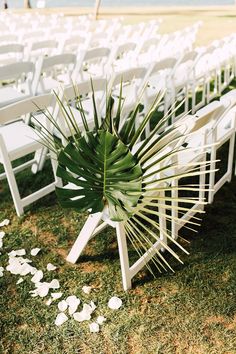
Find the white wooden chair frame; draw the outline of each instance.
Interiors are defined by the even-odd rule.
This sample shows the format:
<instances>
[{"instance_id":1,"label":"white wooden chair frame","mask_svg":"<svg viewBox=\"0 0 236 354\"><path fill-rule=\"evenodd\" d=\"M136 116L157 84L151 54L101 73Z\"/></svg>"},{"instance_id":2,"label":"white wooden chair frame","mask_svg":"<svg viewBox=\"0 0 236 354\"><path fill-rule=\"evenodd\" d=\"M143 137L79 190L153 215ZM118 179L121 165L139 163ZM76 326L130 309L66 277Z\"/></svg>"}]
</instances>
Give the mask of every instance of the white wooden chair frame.
<instances>
[{"instance_id":1,"label":"white wooden chair frame","mask_svg":"<svg viewBox=\"0 0 236 354\"><path fill-rule=\"evenodd\" d=\"M8 151L3 137L1 134L1 126L0 129L0 163L3 165L5 172L0 175L0 180L6 178L7 178L17 215L20 216L24 213L24 208L30 204L55 190L56 185L61 185L60 179L56 177L55 169L56 169L55 163L53 159L51 159L53 172L54 174L55 180L44 187L29 195L23 198L21 198L17 184L15 174L37 162L36 157L14 168L11 163L11 162L29 154L43 149L39 139L35 142L32 137L32 142L30 143L20 145L15 151ZM36 113L39 107L43 109L47 107L50 107L54 98L50 93L49 95L40 96L24 100L0 109L0 119L2 124L10 122L9 126L12 125L11 129L14 129L14 122L21 117L30 113ZM22 121L23 125L27 125Z\"/></svg>"}]
</instances>

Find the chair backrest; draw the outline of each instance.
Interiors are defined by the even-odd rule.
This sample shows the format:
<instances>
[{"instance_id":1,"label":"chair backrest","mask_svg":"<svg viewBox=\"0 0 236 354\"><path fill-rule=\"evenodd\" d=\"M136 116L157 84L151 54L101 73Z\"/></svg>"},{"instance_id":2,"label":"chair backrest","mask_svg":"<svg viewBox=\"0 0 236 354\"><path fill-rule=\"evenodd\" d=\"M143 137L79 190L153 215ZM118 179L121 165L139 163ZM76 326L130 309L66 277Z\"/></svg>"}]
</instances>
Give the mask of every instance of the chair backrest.
<instances>
[{"instance_id":1,"label":"chair backrest","mask_svg":"<svg viewBox=\"0 0 236 354\"><path fill-rule=\"evenodd\" d=\"M30 42L27 48L26 47L26 52L25 57L29 60L36 62L38 60L39 56L50 56L54 54L54 53L57 49L58 45L57 41L53 40L41 40L43 41Z\"/></svg>"},{"instance_id":2,"label":"chair backrest","mask_svg":"<svg viewBox=\"0 0 236 354\"><path fill-rule=\"evenodd\" d=\"M161 60L153 64L150 69L149 74L151 76L157 73L158 72L169 69L171 70L174 69L175 66L177 62L177 59L175 58L167 58L162 60Z\"/></svg>"},{"instance_id":3,"label":"chair backrest","mask_svg":"<svg viewBox=\"0 0 236 354\"><path fill-rule=\"evenodd\" d=\"M58 44L57 41L53 40L41 40L43 41L32 42L30 50L31 49L33 51L38 50L52 48L57 48Z\"/></svg>"},{"instance_id":4,"label":"chair backrest","mask_svg":"<svg viewBox=\"0 0 236 354\"><path fill-rule=\"evenodd\" d=\"M195 133L202 129L206 127L211 123L214 123L216 119L217 119L222 115L225 110L225 107L222 102L218 101L214 101L209 104L196 112L194 125L191 130L190 133Z\"/></svg>"},{"instance_id":5,"label":"chair backrest","mask_svg":"<svg viewBox=\"0 0 236 354\"><path fill-rule=\"evenodd\" d=\"M111 79L109 86L109 90L110 89L113 87L121 84L122 81L124 85L127 82L131 82L134 80L139 80L143 81L145 77L147 71L146 67L135 67L137 68L128 69L121 72L115 73Z\"/></svg>"},{"instance_id":6,"label":"chair backrest","mask_svg":"<svg viewBox=\"0 0 236 354\"><path fill-rule=\"evenodd\" d=\"M29 113L33 114L38 112L40 110L44 110L45 108L52 107L55 105L55 98L53 94L44 94L46 95L37 96L25 99L12 104L2 108L0 108L0 124L2 125L18 119L23 116L27 115Z\"/></svg>"},{"instance_id":7,"label":"chair backrest","mask_svg":"<svg viewBox=\"0 0 236 354\"><path fill-rule=\"evenodd\" d=\"M107 81L106 79L98 78L94 78L93 81L89 80L64 87L59 94L60 99L63 101L65 100L68 101L72 100L72 101L76 100L77 101L79 96L80 97L82 102L84 98L87 99L91 98L91 96L92 92L96 93L97 92L101 92L100 98L99 99L99 103L101 103L104 96L105 96L107 87ZM56 106L58 106L55 111L59 112L59 105ZM99 106L98 109L99 111Z\"/></svg>"},{"instance_id":8,"label":"chair backrest","mask_svg":"<svg viewBox=\"0 0 236 354\"><path fill-rule=\"evenodd\" d=\"M101 59L110 55L110 48L106 47L98 47L96 48L88 49L85 54L83 58L83 61L87 61Z\"/></svg>"},{"instance_id":9,"label":"chair backrest","mask_svg":"<svg viewBox=\"0 0 236 354\"><path fill-rule=\"evenodd\" d=\"M63 53L65 54L60 54L49 57L47 57L43 58L42 63L41 70L44 71L45 71L59 65L67 66L73 64L71 65L75 65L76 61L76 55L72 53Z\"/></svg>"},{"instance_id":10,"label":"chair backrest","mask_svg":"<svg viewBox=\"0 0 236 354\"><path fill-rule=\"evenodd\" d=\"M14 34L10 33L9 34L5 34L0 36L0 43L7 43L5 44L12 43L16 43L18 40L18 36Z\"/></svg>"},{"instance_id":11,"label":"chair backrest","mask_svg":"<svg viewBox=\"0 0 236 354\"><path fill-rule=\"evenodd\" d=\"M0 67L0 81L8 80L13 79L17 80L21 78L26 74L26 75L31 73L33 76L35 69L35 67L33 63L31 62L17 62L19 63L14 63Z\"/></svg>"},{"instance_id":12,"label":"chair backrest","mask_svg":"<svg viewBox=\"0 0 236 354\"><path fill-rule=\"evenodd\" d=\"M36 64L36 70L34 78L33 87L33 93L36 94L38 89L39 84L43 88L43 92L45 92L43 79L44 79L42 75L45 74L49 75L51 77L53 76L55 80L61 72L67 73L68 79L70 82L71 80L71 76L72 72L74 69L76 61L76 55L72 53L66 53L64 54L60 54L48 57L40 57L37 63Z\"/></svg>"},{"instance_id":13,"label":"chair backrest","mask_svg":"<svg viewBox=\"0 0 236 354\"><path fill-rule=\"evenodd\" d=\"M0 47L0 55L2 54L19 53L23 53L24 49L24 46L18 43L10 43L12 44L8 44L2 45Z\"/></svg>"}]
</instances>

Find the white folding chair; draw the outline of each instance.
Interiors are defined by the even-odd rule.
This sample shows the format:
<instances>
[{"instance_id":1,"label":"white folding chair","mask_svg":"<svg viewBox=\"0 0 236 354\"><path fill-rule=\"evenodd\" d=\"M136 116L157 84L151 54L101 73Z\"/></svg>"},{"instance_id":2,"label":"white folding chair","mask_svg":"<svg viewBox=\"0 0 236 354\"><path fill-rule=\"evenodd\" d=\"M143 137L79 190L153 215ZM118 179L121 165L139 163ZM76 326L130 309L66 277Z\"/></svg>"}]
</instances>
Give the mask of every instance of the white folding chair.
<instances>
[{"instance_id":1,"label":"white folding chair","mask_svg":"<svg viewBox=\"0 0 236 354\"><path fill-rule=\"evenodd\" d=\"M99 119L101 119L102 111L102 105L104 101L104 97L106 96L107 83L106 79L94 78L91 84L91 80L86 81L76 84L71 85L63 88L59 94L59 98L61 102L65 105L67 113L73 116L79 127L83 131L84 129L81 116L80 109L80 101L89 126L94 123L94 117L93 119L94 111L92 95L92 90L94 93L94 97L96 105L96 109ZM71 136L72 132L69 128L65 121L65 112L61 109L59 103L57 103L54 113L54 118L58 123L65 136L67 137ZM59 136L63 141L63 138L59 134L58 138ZM58 135L58 133L55 129L55 134ZM77 100L79 96L80 100Z\"/></svg>"},{"instance_id":2,"label":"white folding chair","mask_svg":"<svg viewBox=\"0 0 236 354\"><path fill-rule=\"evenodd\" d=\"M64 53L66 54L61 54L48 57L41 57L36 65L36 70L33 85L33 92L36 94L46 93L63 85L68 85L72 83L71 75L75 67L76 60L76 56L72 53Z\"/></svg>"},{"instance_id":3,"label":"white folding chair","mask_svg":"<svg viewBox=\"0 0 236 354\"><path fill-rule=\"evenodd\" d=\"M105 72L105 64L108 62L111 50L107 47L96 47L98 48L87 49L89 50L81 51L81 52L78 58L77 64L75 70L73 74L73 81L78 82L87 80L91 78L92 77L106 77Z\"/></svg>"},{"instance_id":4,"label":"white folding chair","mask_svg":"<svg viewBox=\"0 0 236 354\"><path fill-rule=\"evenodd\" d=\"M106 66L106 73L107 73L109 69L111 74L115 71L117 72L125 70L135 66L136 58L136 54L135 50L136 46L137 46L135 42L125 42L118 45L116 43L111 50L111 54L109 60L109 61Z\"/></svg>"},{"instance_id":5,"label":"white folding chair","mask_svg":"<svg viewBox=\"0 0 236 354\"><path fill-rule=\"evenodd\" d=\"M22 215L25 207L42 197L54 191L56 185L60 185L59 179L55 176L55 180L44 187L25 197L21 197L19 191L16 179L15 174L30 166L36 162L35 158L31 159L26 162L22 163L16 167L13 167L12 162L42 149L41 139L31 127L26 124L22 118L29 114L33 114L36 118L39 108L43 110L47 108L52 113L55 102L55 97L49 93L47 95L31 98L12 104L0 109L0 162L3 167L5 172L0 175L0 179L7 178L9 186L16 210L18 216ZM55 171L55 163L51 159L52 163L53 171ZM50 131L50 122L47 122L47 127Z\"/></svg>"},{"instance_id":6,"label":"white folding chair","mask_svg":"<svg viewBox=\"0 0 236 354\"><path fill-rule=\"evenodd\" d=\"M3 84L4 82L4 86L0 87L0 107L7 105L20 100L24 99L33 95L32 81L34 76L35 70L34 64L31 62L20 62L18 63L13 63L8 65L0 66L0 83Z\"/></svg>"},{"instance_id":7,"label":"white folding chair","mask_svg":"<svg viewBox=\"0 0 236 354\"><path fill-rule=\"evenodd\" d=\"M165 92L163 99L164 101L164 114L166 114L168 110L171 103L171 97L169 93L171 86L171 77L175 68L177 63L177 59L170 57L154 63L150 64L149 68L147 73L146 80L148 84L145 91L145 109L147 110L153 103L157 96L158 92Z\"/></svg>"}]
</instances>

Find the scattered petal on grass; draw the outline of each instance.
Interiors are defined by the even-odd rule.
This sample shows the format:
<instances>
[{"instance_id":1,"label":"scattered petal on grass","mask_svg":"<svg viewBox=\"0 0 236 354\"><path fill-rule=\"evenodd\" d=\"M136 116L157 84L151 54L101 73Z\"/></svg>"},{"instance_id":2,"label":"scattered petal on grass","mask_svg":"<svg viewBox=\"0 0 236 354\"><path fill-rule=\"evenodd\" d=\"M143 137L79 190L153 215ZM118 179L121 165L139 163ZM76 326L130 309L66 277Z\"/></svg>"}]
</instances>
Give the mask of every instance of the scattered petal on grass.
<instances>
[{"instance_id":1,"label":"scattered petal on grass","mask_svg":"<svg viewBox=\"0 0 236 354\"><path fill-rule=\"evenodd\" d=\"M66 311L66 310L68 306L67 302L64 300L63 300L58 303L58 307L59 311L63 312Z\"/></svg>"},{"instance_id":2,"label":"scattered petal on grass","mask_svg":"<svg viewBox=\"0 0 236 354\"><path fill-rule=\"evenodd\" d=\"M56 293L51 293L51 295L54 301L55 300L61 298L61 296L64 294L62 292L58 292Z\"/></svg>"},{"instance_id":3,"label":"scattered petal on grass","mask_svg":"<svg viewBox=\"0 0 236 354\"><path fill-rule=\"evenodd\" d=\"M96 322L100 325L102 325L106 320L107 319L103 316L98 316Z\"/></svg>"},{"instance_id":4,"label":"scattered petal on grass","mask_svg":"<svg viewBox=\"0 0 236 354\"><path fill-rule=\"evenodd\" d=\"M12 250L14 251L9 252L8 255L10 257L16 257L16 251Z\"/></svg>"},{"instance_id":5,"label":"scattered petal on grass","mask_svg":"<svg viewBox=\"0 0 236 354\"><path fill-rule=\"evenodd\" d=\"M99 332L99 324L95 322L94 322L90 324L89 323L89 328L91 333L95 333Z\"/></svg>"},{"instance_id":6,"label":"scattered petal on grass","mask_svg":"<svg viewBox=\"0 0 236 354\"><path fill-rule=\"evenodd\" d=\"M83 285L82 290L85 294L90 294L90 293L92 289L92 287L90 286L84 286Z\"/></svg>"},{"instance_id":7,"label":"scattered petal on grass","mask_svg":"<svg viewBox=\"0 0 236 354\"><path fill-rule=\"evenodd\" d=\"M56 326L60 326L69 319L68 318L63 312L61 313L59 313L56 318L55 323Z\"/></svg>"},{"instance_id":8,"label":"scattered petal on grass","mask_svg":"<svg viewBox=\"0 0 236 354\"><path fill-rule=\"evenodd\" d=\"M78 298L74 295L67 297L66 301L69 307L69 314L71 315L76 312L77 309L80 303L80 299Z\"/></svg>"},{"instance_id":9,"label":"scattered petal on grass","mask_svg":"<svg viewBox=\"0 0 236 354\"><path fill-rule=\"evenodd\" d=\"M30 256L35 256L39 253L41 249L39 248L35 248L33 249L32 249L30 253L32 255Z\"/></svg>"},{"instance_id":10,"label":"scattered petal on grass","mask_svg":"<svg viewBox=\"0 0 236 354\"><path fill-rule=\"evenodd\" d=\"M31 280L33 283L37 283L41 281L43 277L43 272L40 270L38 270L31 279Z\"/></svg>"},{"instance_id":11,"label":"scattered petal on grass","mask_svg":"<svg viewBox=\"0 0 236 354\"><path fill-rule=\"evenodd\" d=\"M20 250L15 250L16 257L17 256L24 256L26 254L26 250L24 249L18 249Z\"/></svg>"},{"instance_id":12,"label":"scattered petal on grass","mask_svg":"<svg viewBox=\"0 0 236 354\"><path fill-rule=\"evenodd\" d=\"M50 288L55 289L61 288L60 287L60 285L58 280L57 279L53 279L50 283Z\"/></svg>"},{"instance_id":13,"label":"scattered petal on grass","mask_svg":"<svg viewBox=\"0 0 236 354\"><path fill-rule=\"evenodd\" d=\"M21 276L16 283L18 285L24 281L24 280Z\"/></svg>"},{"instance_id":14,"label":"scattered petal on grass","mask_svg":"<svg viewBox=\"0 0 236 354\"><path fill-rule=\"evenodd\" d=\"M81 312L76 312L73 314L73 318L77 321L80 322L87 321L91 319L91 315L87 312L82 310Z\"/></svg>"},{"instance_id":15,"label":"scattered petal on grass","mask_svg":"<svg viewBox=\"0 0 236 354\"><path fill-rule=\"evenodd\" d=\"M120 308L122 304L122 300L119 298L115 296L111 298L108 303L108 307L113 310L116 310Z\"/></svg>"},{"instance_id":16,"label":"scattered petal on grass","mask_svg":"<svg viewBox=\"0 0 236 354\"><path fill-rule=\"evenodd\" d=\"M47 264L47 269L48 271L52 271L56 269L57 267L50 263Z\"/></svg>"},{"instance_id":17,"label":"scattered petal on grass","mask_svg":"<svg viewBox=\"0 0 236 354\"><path fill-rule=\"evenodd\" d=\"M0 267L0 277L4 276L3 275L4 268L2 267Z\"/></svg>"},{"instance_id":18,"label":"scattered petal on grass","mask_svg":"<svg viewBox=\"0 0 236 354\"><path fill-rule=\"evenodd\" d=\"M1 239L5 236L5 232L4 231L0 231L0 239Z\"/></svg>"},{"instance_id":19,"label":"scattered petal on grass","mask_svg":"<svg viewBox=\"0 0 236 354\"><path fill-rule=\"evenodd\" d=\"M94 302L92 300L90 303L90 306L92 310L92 313L96 308L96 306Z\"/></svg>"},{"instance_id":20,"label":"scattered petal on grass","mask_svg":"<svg viewBox=\"0 0 236 354\"><path fill-rule=\"evenodd\" d=\"M50 298L46 301L46 305L49 306L50 306L53 300L54 299Z\"/></svg>"},{"instance_id":21,"label":"scattered petal on grass","mask_svg":"<svg viewBox=\"0 0 236 354\"><path fill-rule=\"evenodd\" d=\"M7 219L3 220L0 224L0 228L1 227L9 225L10 221L9 219Z\"/></svg>"},{"instance_id":22,"label":"scattered petal on grass","mask_svg":"<svg viewBox=\"0 0 236 354\"><path fill-rule=\"evenodd\" d=\"M32 290L28 292L31 294L31 297L37 297L38 296L38 292L36 288L35 290Z\"/></svg>"},{"instance_id":23,"label":"scattered petal on grass","mask_svg":"<svg viewBox=\"0 0 236 354\"><path fill-rule=\"evenodd\" d=\"M45 282L41 283L38 283L36 284L37 288L37 290L36 288L38 296L43 297L47 296L49 291L49 283Z\"/></svg>"}]
</instances>

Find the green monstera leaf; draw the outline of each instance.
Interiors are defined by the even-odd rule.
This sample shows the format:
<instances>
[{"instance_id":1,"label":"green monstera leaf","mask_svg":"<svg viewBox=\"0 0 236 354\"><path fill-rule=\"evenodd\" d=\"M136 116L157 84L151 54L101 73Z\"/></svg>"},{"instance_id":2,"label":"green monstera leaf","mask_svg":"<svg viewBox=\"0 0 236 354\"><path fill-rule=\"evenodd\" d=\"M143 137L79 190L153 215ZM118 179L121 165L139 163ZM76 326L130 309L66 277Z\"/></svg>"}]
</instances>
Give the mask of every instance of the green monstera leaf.
<instances>
[{"instance_id":1,"label":"green monstera leaf","mask_svg":"<svg viewBox=\"0 0 236 354\"><path fill-rule=\"evenodd\" d=\"M80 211L91 210L92 213L103 211L104 207L108 205L109 215L112 221L118 221L124 220L132 215L132 207L136 206L142 193L142 170L136 158L131 153L126 145L115 136L107 131L99 130L97 133L87 132L75 142L70 142L60 153L58 157L58 165L57 175L62 178L65 182L69 182L77 186L69 189L65 188L57 188L57 195L61 205L64 207L70 207Z\"/></svg>"}]
</instances>

